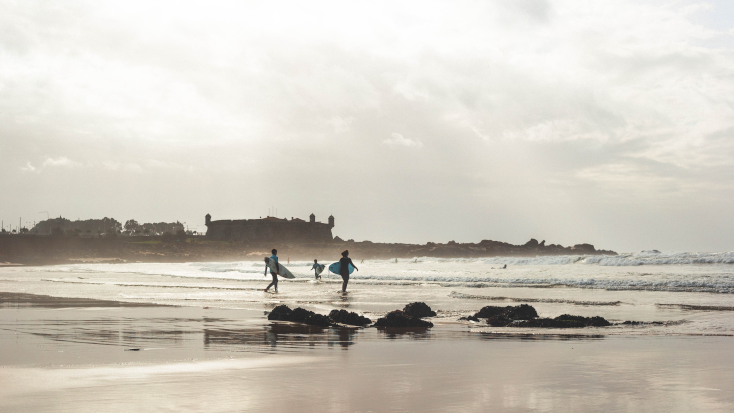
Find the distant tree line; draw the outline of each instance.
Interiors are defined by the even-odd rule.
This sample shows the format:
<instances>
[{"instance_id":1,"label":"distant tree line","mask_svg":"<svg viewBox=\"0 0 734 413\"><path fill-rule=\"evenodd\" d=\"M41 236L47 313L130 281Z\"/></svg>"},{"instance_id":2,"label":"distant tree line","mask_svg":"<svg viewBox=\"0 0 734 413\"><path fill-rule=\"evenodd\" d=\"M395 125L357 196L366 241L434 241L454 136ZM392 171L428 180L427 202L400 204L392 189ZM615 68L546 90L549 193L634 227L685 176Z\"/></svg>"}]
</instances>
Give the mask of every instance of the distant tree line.
<instances>
[{"instance_id":1,"label":"distant tree line","mask_svg":"<svg viewBox=\"0 0 734 413\"><path fill-rule=\"evenodd\" d=\"M72 220L60 217L42 221L36 224L29 232L33 234L76 237L85 236L92 237L103 236L112 237L120 235L125 236L130 236L137 235L142 236L163 235L167 233L181 235L186 235L185 228L183 224L179 222L166 223L166 222L140 224L134 219L127 220L124 225L113 218L108 218L70 221Z\"/></svg>"},{"instance_id":2,"label":"distant tree line","mask_svg":"<svg viewBox=\"0 0 734 413\"><path fill-rule=\"evenodd\" d=\"M123 227L124 229L123 234L128 235L162 235L166 233L177 234L181 232L185 233L185 229L183 224L179 222L171 223L160 222L158 223L149 223L139 224L134 218L126 221Z\"/></svg>"}]
</instances>

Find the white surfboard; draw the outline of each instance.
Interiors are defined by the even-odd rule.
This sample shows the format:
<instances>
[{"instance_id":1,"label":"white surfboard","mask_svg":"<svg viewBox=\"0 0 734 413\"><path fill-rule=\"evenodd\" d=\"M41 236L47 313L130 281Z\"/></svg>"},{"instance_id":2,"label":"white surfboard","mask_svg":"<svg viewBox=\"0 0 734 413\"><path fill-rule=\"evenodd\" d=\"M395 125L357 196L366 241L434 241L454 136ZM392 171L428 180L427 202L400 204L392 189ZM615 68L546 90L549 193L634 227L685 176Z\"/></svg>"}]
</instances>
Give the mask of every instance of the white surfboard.
<instances>
[{"instance_id":1,"label":"white surfboard","mask_svg":"<svg viewBox=\"0 0 734 413\"><path fill-rule=\"evenodd\" d=\"M269 258L265 258L265 261L268 266L273 273L277 273L281 276L288 279L294 279L295 277L286 267L281 264L277 264L274 260L270 260ZM279 272L276 268L275 265L279 265Z\"/></svg>"},{"instance_id":2,"label":"white surfboard","mask_svg":"<svg viewBox=\"0 0 734 413\"><path fill-rule=\"evenodd\" d=\"M321 264L317 264L317 268L315 270L316 275L320 275L324 270L325 269L325 265Z\"/></svg>"}]
</instances>

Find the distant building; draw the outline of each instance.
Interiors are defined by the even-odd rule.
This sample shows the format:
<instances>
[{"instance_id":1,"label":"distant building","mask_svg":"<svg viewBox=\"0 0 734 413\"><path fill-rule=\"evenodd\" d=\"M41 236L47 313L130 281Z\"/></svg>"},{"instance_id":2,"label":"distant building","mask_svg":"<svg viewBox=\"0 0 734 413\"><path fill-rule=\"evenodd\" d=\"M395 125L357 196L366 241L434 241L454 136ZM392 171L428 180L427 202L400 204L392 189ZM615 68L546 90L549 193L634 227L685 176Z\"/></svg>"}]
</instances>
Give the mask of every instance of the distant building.
<instances>
[{"instance_id":1,"label":"distant building","mask_svg":"<svg viewBox=\"0 0 734 413\"><path fill-rule=\"evenodd\" d=\"M263 219L223 220L211 221L211 215L207 214L204 219L207 229L206 236L213 239L228 239L235 240L260 241L264 242L271 241L314 242L333 241L331 230L334 226L334 217L330 216L327 223L316 222L315 215L311 214L308 222L298 218L288 218L267 217Z\"/></svg>"}]
</instances>

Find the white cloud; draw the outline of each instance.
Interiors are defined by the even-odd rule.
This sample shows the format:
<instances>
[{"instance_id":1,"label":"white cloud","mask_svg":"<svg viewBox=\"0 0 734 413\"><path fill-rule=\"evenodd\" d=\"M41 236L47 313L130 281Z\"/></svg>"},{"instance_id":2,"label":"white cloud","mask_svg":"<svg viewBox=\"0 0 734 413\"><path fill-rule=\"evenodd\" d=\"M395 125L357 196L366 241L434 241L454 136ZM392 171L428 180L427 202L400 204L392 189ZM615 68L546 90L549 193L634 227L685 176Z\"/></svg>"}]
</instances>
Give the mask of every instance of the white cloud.
<instances>
[{"instance_id":1,"label":"white cloud","mask_svg":"<svg viewBox=\"0 0 734 413\"><path fill-rule=\"evenodd\" d=\"M30 161L29 160L26 164L26 166L20 168L21 171L28 172L32 172L36 173L40 172L37 168L32 165Z\"/></svg>"},{"instance_id":2,"label":"white cloud","mask_svg":"<svg viewBox=\"0 0 734 413\"><path fill-rule=\"evenodd\" d=\"M406 138L401 134L397 133L392 133L390 138L383 140L383 144L390 146L418 147L422 147L423 143L418 140L414 140Z\"/></svg>"},{"instance_id":3,"label":"white cloud","mask_svg":"<svg viewBox=\"0 0 734 413\"><path fill-rule=\"evenodd\" d=\"M589 200L613 196L619 210L605 209L610 221L623 220L626 202L643 212L660 210L659 195L684 186L688 194L734 183L734 51L731 40L734 28L709 27L694 18L703 12L724 15L716 6L707 11L700 1L623 0L611 1L549 0L438 2L239 2L226 0L210 5L174 2L68 0L51 9L38 2L0 2L0 24L10 34L0 37L0 147L0 193L11 191L12 174L26 174L28 191L47 193L52 168L108 172L76 174L79 191L68 191L57 199L99 215L97 203L76 203L88 184L104 177L106 187L150 188L150 194L165 199L199 190L208 192L196 202L178 202L179 209L198 217L202 208L222 208L233 216L254 214L231 205L257 207L277 202L307 209L323 204L319 191L303 192L302 188L333 188L336 183L359 183L364 216L353 219L347 238L411 239L423 223L416 214L412 229L402 229L398 210L381 210L393 184L406 211L423 209L432 192L420 192L430 184L468 199L459 205L443 194L429 205L447 216L469 217L468 205L475 205L486 226L439 221L430 230L475 239L483 229L504 240L524 226L547 226L560 233L575 234L570 242L585 241L594 225L562 226L563 216L575 213L560 202L583 207ZM734 194L723 188L717 199L677 202L680 211L701 207L722 211ZM355 205L336 197L321 214L350 214ZM515 211L527 204L562 218L545 224L534 211L525 217ZM106 198L117 208L143 208L112 191ZM633 228L621 237L637 242L656 228ZM258 182L278 182L279 190L260 197ZM490 225L489 211L510 211L512 217ZM720 246L734 236L719 232ZM405 157L399 149L413 149L416 156ZM502 184L502 198L490 198ZM681 211L678 222L691 221ZM556 202L552 194L565 194Z\"/></svg>"},{"instance_id":4,"label":"white cloud","mask_svg":"<svg viewBox=\"0 0 734 413\"><path fill-rule=\"evenodd\" d=\"M61 157L53 158L47 157L45 161L43 162L42 167L60 167L71 168L80 167L83 165L80 163L72 160L64 156L59 156Z\"/></svg>"}]
</instances>

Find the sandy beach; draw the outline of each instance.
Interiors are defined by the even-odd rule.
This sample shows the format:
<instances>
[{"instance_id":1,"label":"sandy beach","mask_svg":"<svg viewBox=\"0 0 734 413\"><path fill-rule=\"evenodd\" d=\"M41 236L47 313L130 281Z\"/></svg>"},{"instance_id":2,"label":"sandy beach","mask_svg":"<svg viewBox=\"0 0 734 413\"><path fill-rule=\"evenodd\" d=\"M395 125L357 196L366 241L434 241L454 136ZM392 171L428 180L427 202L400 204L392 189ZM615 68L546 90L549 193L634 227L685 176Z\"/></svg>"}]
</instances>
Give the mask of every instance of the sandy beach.
<instances>
[{"instance_id":1,"label":"sandy beach","mask_svg":"<svg viewBox=\"0 0 734 413\"><path fill-rule=\"evenodd\" d=\"M395 330L336 328L329 329L267 320L264 311L236 309L171 306L86 299L67 299L19 293L0 293L0 408L3 412L182 411L228 412L233 411L320 411L343 412L391 411L404 412L446 411L479 412L485 411L726 412L734 408L734 360L731 337L657 336L625 336L568 332L547 334L508 334L488 332L451 321L436 321L433 329Z\"/></svg>"}]
</instances>

